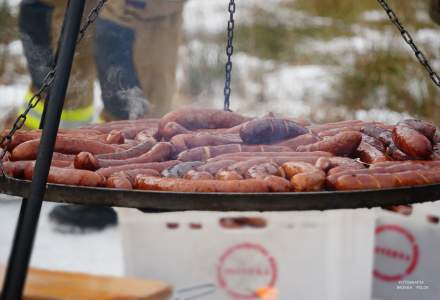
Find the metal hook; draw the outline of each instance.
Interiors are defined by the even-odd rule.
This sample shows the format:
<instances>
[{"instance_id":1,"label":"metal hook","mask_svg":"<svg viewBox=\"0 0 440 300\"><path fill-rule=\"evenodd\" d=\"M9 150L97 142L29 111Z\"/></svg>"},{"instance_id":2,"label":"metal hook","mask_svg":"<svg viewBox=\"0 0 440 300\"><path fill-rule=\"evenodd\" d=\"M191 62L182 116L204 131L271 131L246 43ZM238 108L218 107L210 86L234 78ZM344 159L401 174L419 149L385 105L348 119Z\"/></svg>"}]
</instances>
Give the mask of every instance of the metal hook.
<instances>
[{"instance_id":1,"label":"metal hook","mask_svg":"<svg viewBox=\"0 0 440 300\"><path fill-rule=\"evenodd\" d=\"M205 296L212 294L216 291L217 287L215 284L213 284L207 283L209 284L204 284L178 289L175 296L172 300L191 300L198 299Z\"/></svg>"}]
</instances>

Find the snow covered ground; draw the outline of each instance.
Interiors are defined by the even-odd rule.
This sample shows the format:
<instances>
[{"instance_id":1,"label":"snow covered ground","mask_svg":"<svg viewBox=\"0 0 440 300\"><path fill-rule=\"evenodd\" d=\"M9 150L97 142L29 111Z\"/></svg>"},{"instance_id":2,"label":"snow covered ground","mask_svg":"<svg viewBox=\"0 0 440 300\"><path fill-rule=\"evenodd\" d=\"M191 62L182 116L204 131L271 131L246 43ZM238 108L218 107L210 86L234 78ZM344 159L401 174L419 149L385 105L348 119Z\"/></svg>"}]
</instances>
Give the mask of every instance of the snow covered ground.
<instances>
[{"instance_id":1,"label":"snow covered ground","mask_svg":"<svg viewBox=\"0 0 440 300\"><path fill-rule=\"evenodd\" d=\"M60 233L52 228L47 216L51 208L56 204L48 203L44 203L37 232L35 244L31 262L31 266L48 269L61 270L80 272L85 272L93 274L122 275L123 271L122 251L118 228L107 229L101 232L96 233L78 234L66 234ZM0 194L0 264L6 264L11 249L13 236L20 206L20 199L6 196Z\"/></svg>"}]
</instances>

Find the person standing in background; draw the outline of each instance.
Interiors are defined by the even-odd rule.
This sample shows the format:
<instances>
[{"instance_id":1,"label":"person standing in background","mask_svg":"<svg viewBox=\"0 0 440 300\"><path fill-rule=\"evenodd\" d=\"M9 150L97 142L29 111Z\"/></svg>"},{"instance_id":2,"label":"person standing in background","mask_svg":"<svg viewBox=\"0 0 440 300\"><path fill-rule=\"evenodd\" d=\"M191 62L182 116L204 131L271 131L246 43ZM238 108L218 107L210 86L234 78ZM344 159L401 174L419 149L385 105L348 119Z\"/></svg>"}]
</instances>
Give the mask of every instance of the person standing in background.
<instances>
[{"instance_id":1,"label":"person standing in background","mask_svg":"<svg viewBox=\"0 0 440 300\"><path fill-rule=\"evenodd\" d=\"M25 98L25 102L19 110L20 114L26 108L27 102L41 86L46 75L53 64L55 52L62 25L66 1L48 0L21 0L18 23L20 36L23 46L28 68L31 78L31 83ZM77 49L72 67L71 80L67 92L60 125L61 128L75 128L92 122L94 117L93 98L94 81L96 74L93 59L93 50L90 38L86 38ZM29 113L25 124L28 129L38 129L44 106L44 99ZM88 1L86 7L86 11L90 10L94 2Z\"/></svg>"},{"instance_id":2,"label":"person standing in background","mask_svg":"<svg viewBox=\"0 0 440 300\"><path fill-rule=\"evenodd\" d=\"M110 0L104 7L96 23L95 55L99 80L101 86L104 105L103 116L105 120L111 120L135 118L146 116L151 117L160 117L171 110L176 89L176 72L179 46L181 40L182 16L184 4L184 0Z\"/></svg>"},{"instance_id":3,"label":"person standing in background","mask_svg":"<svg viewBox=\"0 0 440 300\"><path fill-rule=\"evenodd\" d=\"M100 115L100 119L106 121L147 117L158 117L171 110L173 98L176 91L176 73L178 48L180 43L184 0L111 0L106 3L93 27L77 48L60 124L60 128L76 128L91 122L96 114L93 107L93 91L96 74L101 86L104 108ZM23 0L20 4L19 29L32 82L26 97L26 101L41 87L43 80L53 63L56 44L61 28L66 1L50 0ZM61 205L54 208L49 215L51 220L58 224L68 226L69 230L78 227L82 229L100 229L116 224L117 218L113 209L104 207L69 205ZM25 124L30 129L38 128L44 105L43 100L34 110L30 112ZM96 4L98 0L87 0L84 19Z\"/></svg>"}]
</instances>

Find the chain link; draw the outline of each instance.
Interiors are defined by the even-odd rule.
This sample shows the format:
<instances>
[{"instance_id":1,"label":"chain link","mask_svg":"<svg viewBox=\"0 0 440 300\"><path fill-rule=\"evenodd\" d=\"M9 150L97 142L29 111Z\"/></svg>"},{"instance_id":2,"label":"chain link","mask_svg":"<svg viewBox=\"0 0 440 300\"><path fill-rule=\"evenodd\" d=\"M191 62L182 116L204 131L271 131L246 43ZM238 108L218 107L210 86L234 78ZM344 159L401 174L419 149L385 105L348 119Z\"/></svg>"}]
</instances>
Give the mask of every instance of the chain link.
<instances>
[{"instance_id":1,"label":"chain link","mask_svg":"<svg viewBox=\"0 0 440 300\"><path fill-rule=\"evenodd\" d=\"M41 100L47 93L53 82L55 76L56 70L55 65L46 75L40 88L30 99L25 110L18 116L9 132L5 135L0 137L0 170L2 176L6 176L3 166L3 160L12 141L12 138L16 131L22 128L26 121L27 115L29 111L36 107ZM81 27L78 34L77 45L83 38L87 30L91 24L95 21L98 16L100 11L104 5L108 0L100 0L94 8L90 12L85 22Z\"/></svg>"},{"instance_id":2,"label":"chain link","mask_svg":"<svg viewBox=\"0 0 440 300\"><path fill-rule=\"evenodd\" d=\"M227 25L227 47L226 45L227 62L225 66L225 74L224 97L224 111L230 111L230 97L231 93L232 63L232 57L234 50L233 43L235 23L234 19L234 15L236 8L235 0L230 0L228 8L230 18Z\"/></svg>"},{"instance_id":3,"label":"chain link","mask_svg":"<svg viewBox=\"0 0 440 300\"><path fill-rule=\"evenodd\" d=\"M394 24L401 34L404 41L410 46L414 53L417 59L424 68L425 68L434 84L440 88L440 76L434 71L425 55L423 53L418 47L415 43L411 35L404 27L398 18L396 14L391 8L388 4L386 0L377 0L382 7L385 11L389 18L392 23Z\"/></svg>"},{"instance_id":4,"label":"chain link","mask_svg":"<svg viewBox=\"0 0 440 300\"><path fill-rule=\"evenodd\" d=\"M105 4L108 0L100 0L97 4L90 12L85 22L82 26L79 32L77 42L78 43L83 39L87 30L91 24L93 24L99 15L99 13Z\"/></svg>"}]
</instances>

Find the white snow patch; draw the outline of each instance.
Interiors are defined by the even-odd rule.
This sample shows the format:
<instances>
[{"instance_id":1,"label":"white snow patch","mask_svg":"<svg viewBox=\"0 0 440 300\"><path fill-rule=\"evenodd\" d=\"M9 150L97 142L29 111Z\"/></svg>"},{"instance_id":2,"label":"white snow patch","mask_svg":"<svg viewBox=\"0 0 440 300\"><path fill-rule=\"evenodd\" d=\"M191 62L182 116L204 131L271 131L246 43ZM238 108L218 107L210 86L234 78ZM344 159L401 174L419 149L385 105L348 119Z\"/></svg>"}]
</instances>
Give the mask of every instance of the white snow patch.
<instances>
[{"instance_id":1,"label":"white snow patch","mask_svg":"<svg viewBox=\"0 0 440 300\"><path fill-rule=\"evenodd\" d=\"M359 110L355 113L356 119L367 121L378 121L391 124L395 124L401 120L411 118L411 117L412 116L407 113L400 113L386 109L381 109Z\"/></svg>"},{"instance_id":2,"label":"white snow patch","mask_svg":"<svg viewBox=\"0 0 440 300\"><path fill-rule=\"evenodd\" d=\"M386 20L388 20L388 16L385 14L383 10L371 10L363 13L361 17L364 21L373 22L380 22Z\"/></svg>"},{"instance_id":3,"label":"white snow patch","mask_svg":"<svg viewBox=\"0 0 440 300\"><path fill-rule=\"evenodd\" d=\"M84 234L62 234L53 230L48 218L48 214L54 205L50 203L44 203L38 227L34 249L31 261L31 266L45 269L87 273L120 276L124 274L123 269L122 250L118 228L107 229L101 232ZM14 231L20 205L20 198L8 197L1 195L0 206L0 219L1 223L0 230L0 264L5 265L9 256Z\"/></svg>"}]
</instances>

